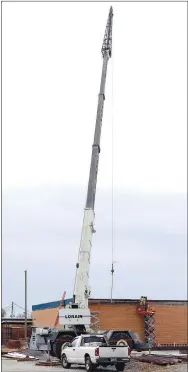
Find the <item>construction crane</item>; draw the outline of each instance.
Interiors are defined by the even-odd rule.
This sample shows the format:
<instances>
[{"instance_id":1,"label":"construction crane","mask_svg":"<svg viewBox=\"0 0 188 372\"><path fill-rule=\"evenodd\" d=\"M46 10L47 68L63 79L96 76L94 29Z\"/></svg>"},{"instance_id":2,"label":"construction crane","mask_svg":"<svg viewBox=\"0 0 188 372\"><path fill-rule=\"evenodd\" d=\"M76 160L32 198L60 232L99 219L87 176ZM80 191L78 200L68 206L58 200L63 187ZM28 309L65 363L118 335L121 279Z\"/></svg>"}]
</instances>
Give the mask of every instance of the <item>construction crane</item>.
<instances>
[{"instance_id":1,"label":"construction crane","mask_svg":"<svg viewBox=\"0 0 188 372\"><path fill-rule=\"evenodd\" d=\"M88 301L90 294L89 275L91 250L92 246L92 236L95 231L94 226L95 213L94 212L97 180L100 150L100 143L104 104L105 98L105 88L108 62L112 55L112 31L113 9L110 7L101 51L103 60L100 88L98 99L98 103L94 139L92 149L91 161L87 194L81 236L78 259L76 266L76 271L75 284L73 294L73 301L63 308L61 303L58 314L54 324L56 327L57 323L64 326L64 329L61 328L33 328L32 335L30 342L30 349L49 351L47 340L48 339L51 348L50 351L51 355L60 358L62 345L65 341L69 341L77 335L84 332L90 327L91 319L91 314L88 305Z\"/></svg>"},{"instance_id":2,"label":"construction crane","mask_svg":"<svg viewBox=\"0 0 188 372\"><path fill-rule=\"evenodd\" d=\"M92 246L92 236L95 231L94 226L94 221L95 215L94 211L99 160L100 150L100 143L105 95L105 91L107 68L109 59L112 55L112 30L113 10L111 6L110 8L101 51L103 60L100 88L98 99L98 103L94 139L92 149L91 162L86 202L84 211L84 215L81 236L79 251L78 261L76 265L76 274L73 301L68 308L73 310L69 313L67 309L60 310L59 314L60 324L69 325L74 324L74 320L77 319L77 324L85 326L86 317L89 321L90 315L88 307L88 301L90 294L89 275L91 250Z\"/></svg>"}]
</instances>

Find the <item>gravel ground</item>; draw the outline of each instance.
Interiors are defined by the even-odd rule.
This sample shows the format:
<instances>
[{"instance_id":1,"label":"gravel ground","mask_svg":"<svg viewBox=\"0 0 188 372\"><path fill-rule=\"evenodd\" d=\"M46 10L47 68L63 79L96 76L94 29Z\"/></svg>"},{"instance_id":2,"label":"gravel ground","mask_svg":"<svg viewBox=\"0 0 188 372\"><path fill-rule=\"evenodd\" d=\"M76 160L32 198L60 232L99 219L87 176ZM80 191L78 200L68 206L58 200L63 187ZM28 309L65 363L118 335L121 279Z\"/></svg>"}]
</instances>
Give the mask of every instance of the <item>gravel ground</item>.
<instances>
[{"instance_id":1,"label":"gravel ground","mask_svg":"<svg viewBox=\"0 0 188 372\"><path fill-rule=\"evenodd\" d=\"M59 372L63 370L64 369L60 366L52 367L36 366L35 363L37 362L17 362L16 360L12 360L2 359L2 372L55 372ZM172 366L168 366L164 367L152 365L150 364L131 361L125 368L125 372L127 371L136 372L186 372L188 371L186 363L179 364ZM70 369L70 372L85 372L85 368L78 368L74 367ZM103 369L103 371L108 372L115 372L115 368L110 368L112 369ZM98 371L102 371L102 369L98 369Z\"/></svg>"},{"instance_id":2,"label":"gravel ground","mask_svg":"<svg viewBox=\"0 0 188 372\"><path fill-rule=\"evenodd\" d=\"M153 365L148 363L144 363L132 361L125 367L125 372L127 371L142 372L186 372L188 371L187 367L187 363L183 363L170 366L163 366Z\"/></svg>"}]
</instances>

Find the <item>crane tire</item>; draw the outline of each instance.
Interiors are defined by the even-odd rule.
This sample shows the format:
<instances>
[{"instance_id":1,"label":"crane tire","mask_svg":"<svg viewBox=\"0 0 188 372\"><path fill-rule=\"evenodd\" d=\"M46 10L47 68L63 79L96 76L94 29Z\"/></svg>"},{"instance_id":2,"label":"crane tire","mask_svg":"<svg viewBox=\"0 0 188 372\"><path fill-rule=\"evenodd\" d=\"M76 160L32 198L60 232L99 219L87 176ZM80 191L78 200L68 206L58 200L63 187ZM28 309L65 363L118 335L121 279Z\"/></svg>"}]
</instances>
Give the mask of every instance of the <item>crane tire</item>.
<instances>
[{"instance_id":1,"label":"crane tire","mask_svg":"<svg viewBox=\"0 0 188 372\"><path fill-rule=\"evenodd\" d=\"M51 343L51 345L50 356L55 357L56 357L56 353L55 355L54 350L53 348L55 346ZM47 351L47 353L48 353L48 352Z\"/></svg>"},{"instance_id":2,"label":"crane tire","mask_svg":"<svg viewBox=\"0 0 188 372\"><path fill-rule=\"evenodd\" d=\"M115 344L118 346L126 346L127 345L127 341L123 339L121 339Z\"/></svg>"},{"instance_id":3,"label":"crane tire","mask_svg":"<svg viewBox=\"0 0 188 372\"><path fill-rule=\"evenodd\" d=\"M56 341L53 343L52 350L55 355L55 357L56 357L61 360L61 351L62 343L58 341Z\"/></svg>"},{"instance_id":4,"label":"crane tire","mask_svg":"<svg viewBox=\"0 0 188 372\"><path fill-rule=\"evenodd\" d=\"M52 345L52 353L55 358L56 356L56 343L55 341Z\"/></svg>"},{"instance_id":5,"label":"crane tire","mask_svg":"<svg viewBox=\"0 0 188 372\"><path fill-rule=\"evenodd\" d=\"M52 348L50 351L50 356L55 357L57 356L55 354Z\"/></svg>"}]
</instances>

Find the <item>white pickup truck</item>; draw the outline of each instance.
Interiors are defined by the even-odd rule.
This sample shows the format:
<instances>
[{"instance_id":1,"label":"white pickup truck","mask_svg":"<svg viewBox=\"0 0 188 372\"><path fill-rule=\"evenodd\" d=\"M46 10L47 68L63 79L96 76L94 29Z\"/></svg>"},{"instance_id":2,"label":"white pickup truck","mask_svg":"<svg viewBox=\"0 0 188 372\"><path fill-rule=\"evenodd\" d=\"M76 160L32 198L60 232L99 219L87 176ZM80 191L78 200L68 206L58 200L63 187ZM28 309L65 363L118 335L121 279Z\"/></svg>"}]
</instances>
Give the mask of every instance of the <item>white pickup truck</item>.
<instances>
[{"instance_id":1,"label":"white pickup truck","mask_svg":"<svg viewBox=\"0 0 188 372\"><path fill-rule=\"evenodd\" d=\"M70 368L71 364L85 365L86 372L91 372L95 368L99 366L106 367L110 365L115 365L117 371L123 371L126 363L130 361L130 349L128 345L118 346L108 346L104 336L97 334L87 334L76 337L70 344L66 344L62 347L61 356L61 360L63 368Z\"/></svg>"}]
</instances>

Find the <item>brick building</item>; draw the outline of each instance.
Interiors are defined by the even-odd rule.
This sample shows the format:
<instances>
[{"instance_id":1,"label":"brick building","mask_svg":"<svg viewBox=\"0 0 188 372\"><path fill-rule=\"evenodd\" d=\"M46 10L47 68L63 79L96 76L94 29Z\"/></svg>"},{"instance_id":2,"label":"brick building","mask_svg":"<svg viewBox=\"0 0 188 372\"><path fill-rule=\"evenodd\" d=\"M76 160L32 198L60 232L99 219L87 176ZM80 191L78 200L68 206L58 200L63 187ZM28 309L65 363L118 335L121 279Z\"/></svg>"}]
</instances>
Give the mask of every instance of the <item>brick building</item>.
<instances>
[{"instance_id":1,"label":"brick building","mask_svg":"<svg viewBox=\"0 0 188 372\"><path fill-rule=\"evenodd\" d=\"M2 318L1 321L1 344L6 346L10 339L11 340L16 341L14 340L24 339L25 335L25 328L24 330L25 324L25 319L13 318ZM32 319L27 319L27 336L30 337L31 335Z\"/></svg>"},{"instance_id":2,"label":"brick building","mask_svg":"<svg viewBox=\"0 0 188 372\"><path fill-rule=\"evenodd\" d=\"M181 301L173 300L175 301L163 300L150 300L148 302L155 311L155 325L156 341L161 344L166 343L187 344L188 342L187 324L188 318L188 301ZM136 313L136 310L139 300L114 300L112 304L110 300L100 299L90 299L89 304L90 310L98 313L99 323L100 330L117 329L121 330L126 329L130 329L139 334L143 341L144 339L144 317ZM54 325L60 305L60 301L43 304L35 305L32 308L33 325L54 327ZM71 301L70 300L66 300L65 304Z\"/></svg>"}]
</instances>

